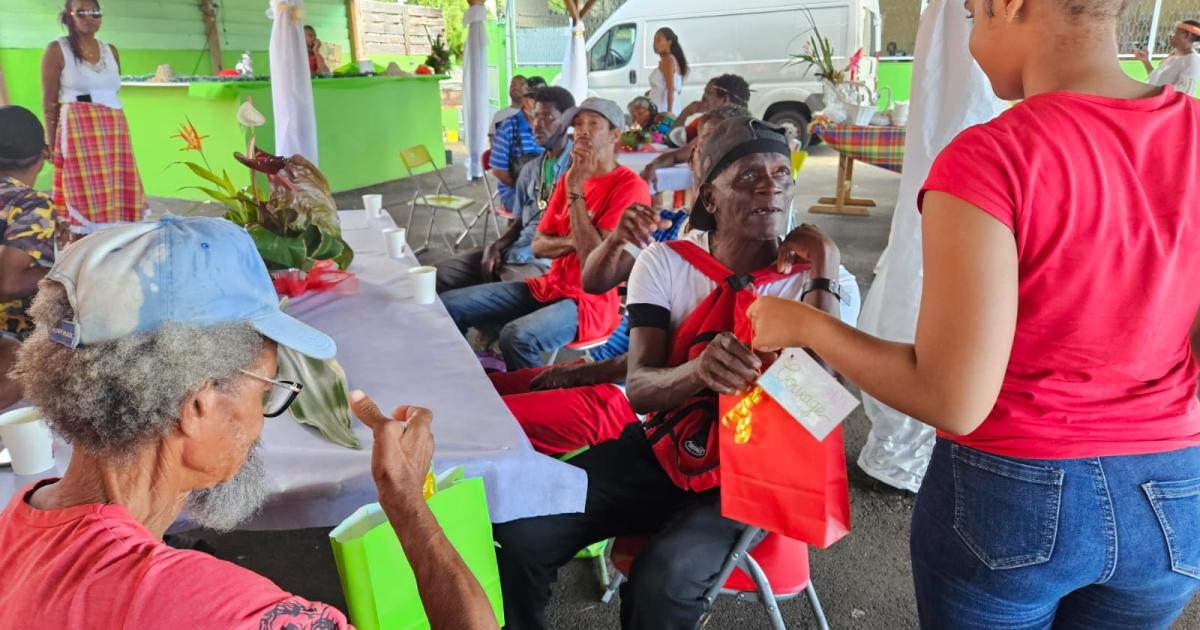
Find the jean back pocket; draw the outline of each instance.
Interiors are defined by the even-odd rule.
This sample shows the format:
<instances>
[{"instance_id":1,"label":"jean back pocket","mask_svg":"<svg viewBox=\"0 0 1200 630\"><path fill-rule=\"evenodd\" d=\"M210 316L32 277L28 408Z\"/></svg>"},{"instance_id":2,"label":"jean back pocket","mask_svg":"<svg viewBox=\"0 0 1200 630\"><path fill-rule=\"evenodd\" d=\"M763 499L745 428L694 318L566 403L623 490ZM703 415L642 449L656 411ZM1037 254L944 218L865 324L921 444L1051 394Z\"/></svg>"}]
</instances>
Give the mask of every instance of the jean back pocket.
<instances>
[{"instance_id":1,"label":"jean back pocket","mask_svg":"<svg viewBox=\"0 0 1200 630\"><path fill-rule=\"evenodd\" d=\"M1200 579L1200 526L1200 478L1177 481L1154 481L1141 484L1156 515L1167 542L1172 571Z\"/></svg>"},{"instance_id":2,"label":"jean back pocket","mask_svg":"<svg viewBox=\"0 0 1200 630\"><path fill-rule=\"evenodd\" d=\"M985 453L959 445L953 445L952 451L955 492L954 529L962 542L978 559L991 569L1011 569L1044 563L1050 559L1056 541L1064 471L1058 468L1039 466Z\"/></svg>"}]
</instances>

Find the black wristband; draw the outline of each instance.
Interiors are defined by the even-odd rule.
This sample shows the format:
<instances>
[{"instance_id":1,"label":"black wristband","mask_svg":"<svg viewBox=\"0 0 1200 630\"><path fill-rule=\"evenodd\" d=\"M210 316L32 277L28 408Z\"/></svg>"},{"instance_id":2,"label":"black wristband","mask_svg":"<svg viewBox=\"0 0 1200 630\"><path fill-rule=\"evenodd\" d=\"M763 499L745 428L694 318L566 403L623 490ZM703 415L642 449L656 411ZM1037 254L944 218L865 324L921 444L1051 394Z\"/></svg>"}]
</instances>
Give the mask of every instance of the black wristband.
<instances>
[{"instance_id":1,"label":"black wristband","mask_svg":"<svg viewBox=\"0 0 1200 630\"><path fill-rule=\"evenodd\" d=\"M836 281L826 278L812 278L802 286L801 301L810 293L817 290L824 290L832 294L837 301L849 305L848 299L842 295L840 284Z\"/></svg>"},{"instance_id":2,"label":"black wristband","mask_svg":"<svg viewBox=\"0 0 1200 630\"><path fill-rule=\"evenodd\" d=\"M576 201L582 201L586 202L585 196L583 194L573 193L568 193L569 203L573 203Z\"/></svg>"}]
</instances>

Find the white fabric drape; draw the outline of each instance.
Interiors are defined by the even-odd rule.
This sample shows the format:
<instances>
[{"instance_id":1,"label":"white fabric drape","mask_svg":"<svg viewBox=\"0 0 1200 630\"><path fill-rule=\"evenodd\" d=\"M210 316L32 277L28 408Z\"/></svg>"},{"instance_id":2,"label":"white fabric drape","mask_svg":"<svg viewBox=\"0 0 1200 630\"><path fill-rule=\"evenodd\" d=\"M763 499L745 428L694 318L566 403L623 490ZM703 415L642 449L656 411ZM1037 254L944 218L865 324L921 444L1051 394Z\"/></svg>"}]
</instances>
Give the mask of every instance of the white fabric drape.
<instances>
[{"instance_id":1,"label":"white fabric drape","mask_svg":"<svg viewBox=\"0 0 1200 630\"><path fill-rule=\"evenodd\" d=\"M480 5L469 7L464 16L464 25L467 29L467 38L464 53L464 112L466 128L465 139L468 152L468 157L466 166L468 179L483 177L482 156L486 148L489 119L487 67L486 53L487 45L487 36L485 26L488 15L487 7Z\"/></svg>"},{"instance_id":2,"label":"white fabric drape","mask_svg":"<svg viewBox=\"0 0 1200 630\"><path fill-rule=\"evenodd\" d=\"M586 59L586 43L584 38L585 28L584 22L580 21L572 26L568 34L568 42L561 73L555 83L571 92L578 104L588 97L588 69Z\"/></svg>"},{"instance_id":3,"label":"white fabric drape","mask_svg":"<svg viewBox=\"0 0 1200 630\"><path fill-rule=\"evenodd\" d=\"M901 342L913 342L922 286L921 219L916 206L917 195L937 154L964 128L990 120L1003 111L1004 103L996 98L985 75L970 56L968 46L971 25L959 0L931 0L922 15L917 36L911 93L912 97L902 176L888 245L875 269L877 274L862 308L858 329L883 338ZM917 492L927 467L935 437L933 429L864 395L864 408L873 426L857 463L869 475L898 488Z\"/></svg>"},{"instance_id":4,"label":"white fabric drape","mask_svg":"<svg viewBox=\"0 0 1200 630\"><path fill-rule=\"evenodd\" d=\"M271 81L275 130L275 153L285 157L298 154L318 166L317 134L314 103L303 29L304 21L304 0L268 0L267 16L274 21L269 48Z\"/></svg>"}]
</instances>

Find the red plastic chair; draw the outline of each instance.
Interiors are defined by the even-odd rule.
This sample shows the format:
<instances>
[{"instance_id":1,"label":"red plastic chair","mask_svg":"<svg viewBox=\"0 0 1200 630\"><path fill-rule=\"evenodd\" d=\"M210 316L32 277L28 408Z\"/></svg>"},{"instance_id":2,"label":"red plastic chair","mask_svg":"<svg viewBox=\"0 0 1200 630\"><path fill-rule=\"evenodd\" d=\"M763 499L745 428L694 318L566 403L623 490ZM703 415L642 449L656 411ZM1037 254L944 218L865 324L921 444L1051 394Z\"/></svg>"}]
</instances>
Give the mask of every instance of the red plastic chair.
<instances>
[{"instance_id":1,"label":"red plastic chair","mask_svg":"<svg viewBox=\"0 0 1200 630\"><path fill-rule=\"evenodd\" d=\"M806 595L821 630L828 630L828 623L811 580L807 544L778 534L768 534L750 553L746 552L753 542L762 532L761 528L748 527L731 550L714 585L704 596L710 607L720 594L734 595L739 601L758 600L764 605L775 630L786 630L778 604L796 597L802 593ZM611 558L616 572L601 601L608 603L629 574L634 559L649 541L648 535L618 537L612 547Z\"/></svg>"}]
</instances>

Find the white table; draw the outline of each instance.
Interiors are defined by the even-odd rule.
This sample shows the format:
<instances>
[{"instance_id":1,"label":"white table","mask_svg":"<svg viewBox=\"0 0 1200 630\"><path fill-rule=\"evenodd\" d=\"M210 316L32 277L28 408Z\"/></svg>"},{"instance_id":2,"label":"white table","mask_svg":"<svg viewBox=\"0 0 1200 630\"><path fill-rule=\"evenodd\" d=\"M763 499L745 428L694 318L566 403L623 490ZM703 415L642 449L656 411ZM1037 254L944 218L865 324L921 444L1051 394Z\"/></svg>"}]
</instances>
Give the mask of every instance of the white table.
<instances>
[{"instance_id":1,"label":"white table","mask_svg":"<svg viewBox=\"0 0 1200 630\"><path fill-rule=\"evenodd\" d=\"M439 471L463 464L468 476L484 477L492 521L501 522L532 516L583 511L587 479L584 471L537 453L490 383L471 350L440 303L424 306L411 302L406 270L419 264L412 257L398 262L388 258L380 230L393 225L387 216L363 229L344 231L344 237L357 253L351 268L358 276L361 285L356 295L308 294L291 302L287 312L331 335L338 344L338 359L347 373L350 387L365 390L386 412L401 404L429 407L434 413L435 469ZM285 416L267 420L261 441L270 482L269 499L261 513L241 529L272 530L335 526L359 507L377 499L370 472L371 432L356 420L354 429L363 449L354 450L330 444L314 432ZM36 478L61 474L70 456L58 457L60 471L19 479L7 469L0 471L0 501L5 506L16 491Z\"/></svg>"},{"instance_id":2,"label":"white table","mask_svg":"<svg viewBox=\"0 0 1200 630\"><path fill-rule=\"evenodd\" d=\"M657 181L657 186L652 186L652 193L669 192L689 189L692 184L692 173L686 165L681 164L670 167L658 169L656 173ZM662 153L656 152L630 152L618 151L616 155L618 163L627 167L640 175L642 171L647 165Z\"/></svg>"}]
</instances>

